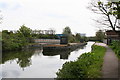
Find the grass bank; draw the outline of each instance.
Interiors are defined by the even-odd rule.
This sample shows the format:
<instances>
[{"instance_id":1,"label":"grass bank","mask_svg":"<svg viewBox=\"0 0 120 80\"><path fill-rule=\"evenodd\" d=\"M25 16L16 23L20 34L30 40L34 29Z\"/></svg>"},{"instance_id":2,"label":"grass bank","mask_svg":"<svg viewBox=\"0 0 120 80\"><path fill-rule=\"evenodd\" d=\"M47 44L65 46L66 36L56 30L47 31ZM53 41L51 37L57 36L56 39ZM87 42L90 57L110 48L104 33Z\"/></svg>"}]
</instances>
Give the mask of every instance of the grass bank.
<instances>
[{"instance_id":1,"label":"grass bank","mask_svg":"<svg viewBox=\"0 0 120 80\"><path fill-rule=\"evenodd\" d=\"M120 59L120 41L113 41L111 45L110 46L116 54L119 59Z\"/></svg>"},{"instance_id":2,"label":"grass bank","mask_svg":"<svg viewBox=\"0 0 120 80\"><path fill-rule=\"evenodd\" d=\"M92 52L82 54L77 60L78 61L65 62L67 63L63 64L62 69L58 69L60 70L56 73L57 75L58 80L60 78L100 78L101 76L101 70L103 62L103 58L106 51L106 48L105 48L101 46L93 45L92 48Z\"/></svg>"}]
</instances>

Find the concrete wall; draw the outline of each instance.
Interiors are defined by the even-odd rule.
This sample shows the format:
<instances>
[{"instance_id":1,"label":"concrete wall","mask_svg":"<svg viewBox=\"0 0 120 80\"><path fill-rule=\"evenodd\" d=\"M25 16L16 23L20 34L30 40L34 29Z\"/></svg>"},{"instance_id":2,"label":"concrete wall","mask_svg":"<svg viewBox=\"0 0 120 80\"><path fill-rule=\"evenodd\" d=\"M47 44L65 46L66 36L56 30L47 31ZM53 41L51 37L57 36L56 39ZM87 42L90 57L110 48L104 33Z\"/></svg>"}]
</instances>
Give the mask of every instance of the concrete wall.
<instances>
[{"instance_id":1,"label":"concrete wall","mask_svg":"<svg viewBox=\"0 0 120 80\"><path fill-rule=\"evenodd\" d=\"M60 39L34 39L34 42L37 43L53 43L60 44Z\"/></svg>"}]
</instances>

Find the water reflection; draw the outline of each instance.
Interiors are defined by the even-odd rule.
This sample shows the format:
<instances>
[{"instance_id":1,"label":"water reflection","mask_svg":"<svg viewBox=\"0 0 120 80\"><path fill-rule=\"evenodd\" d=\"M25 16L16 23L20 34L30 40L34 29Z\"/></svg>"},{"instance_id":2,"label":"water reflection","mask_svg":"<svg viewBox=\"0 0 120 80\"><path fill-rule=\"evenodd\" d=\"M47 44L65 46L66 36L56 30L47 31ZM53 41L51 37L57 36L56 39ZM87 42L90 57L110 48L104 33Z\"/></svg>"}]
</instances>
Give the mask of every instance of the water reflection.
<instances>
[{"instance_id":1,"label":"water reflection","mask_svg":"<svg viewBox=\"0 0 120 80\"><path fill-rule=\"evenodd\" d=\"M60 51L43 51L43 55L46 56L51 56L60 55L60 59L68 59L69 56L71 52L75 50L75 51L79 51L77 50L82 49L86 46L82 46L78 48L76 49L77 48L70 49L72 50Z\"/></svg>"},{"instance_id":2,"label":"water reflection","mask_svg":"<svg viewBox=\"0 0 120 80\"><path fill-rule=\"evenodd\" d=\"M68 55L69 56L71 51L61 51L57 52L59 51L56 51L52 52L43 52L43 55L46 56L51 56L60 55L60 59L68 59Z\"/></svg>"},{"instance_id":3,"label":"water reflection","mask_svg":"<svg viewBox=\"0 0 120 80\"><path fill-rule=\"evenodd\" d=\"M31 58L34 53L34 51L32 50L28 50L26 51L21 51L17 52L19 51L13 52L11 52L3 53L2 58L2 64L5 64L5 62L15 60L16 58L17 65L18 63L20 67L23 68L27 67L31 65Z\"/></svg>"},{"instance_id":4,"label":"water reflection","mask_svg":"<svg viewBox=\"0 0 120 80\"><path fill-rule=\"evenodd\" d=\"M10 61L11 64L12 60L14 60L18 63L16 64L19 64L20 67L23 68L27 67L33 64L32 63L31 57L34 55L34 56L38 56L42 54L44 55L42 56L51 56L60 55L60 59L68 59L68 58L70 54L74 49L73 50L61 51L56 51L46 52L42 51L41 47L40 49L36 48L38 49L29 49L22 51L8 52L4 52L2 56L2 64L5 64L5 62ZM80 48L76 49L77 52L79 49L83 49L85 47L81 46Z\"/></svg>"},{"instance_id":5,"label":"water reflection","mask_svg":"<svg viewBox=\"0 0 120 80\"><path fill-rule=\"evenodd\" d=\"M69 51L58 51L46 52L42 52L44 51L40 48L35 49L31 48L33 49L28 49L24 51L9 52L3 53L2 58L2 62L0 63L2 66L3 71L1 71L0 72L2 72L2 77L7 78L19 78L17 77L22 78L51 78L56 77L56 74L54 74L58 71L57 70L61 68L63 64L67 61L71 61L76 60L78 56L79 56L83 53L85 52L89 52L91 49L91 45L94 43L88 42L89 43L85 46L83 46L75 50L74 49Z\"/></svg>"}]
</instances>

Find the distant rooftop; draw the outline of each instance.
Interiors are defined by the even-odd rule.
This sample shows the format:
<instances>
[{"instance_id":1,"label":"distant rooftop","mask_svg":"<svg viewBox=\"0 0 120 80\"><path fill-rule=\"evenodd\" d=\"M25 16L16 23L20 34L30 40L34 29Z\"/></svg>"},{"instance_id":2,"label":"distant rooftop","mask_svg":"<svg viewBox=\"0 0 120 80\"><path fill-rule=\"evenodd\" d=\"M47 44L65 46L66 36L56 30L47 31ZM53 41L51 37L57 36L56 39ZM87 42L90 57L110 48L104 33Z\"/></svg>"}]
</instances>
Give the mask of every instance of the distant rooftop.
<instances>
[{"instance_id":1,"label":"distant rooftop","mask_svg":"<svg viewBox=\"0 0 120 80\"><path fill-rule=\"evenodd\" d=\"M120 31L116 31L116 32L112 30L109 30L107 31L106 32L107 37L112 37L117 38L118 37L119 39Z\"/></svg>"}]
</instances>

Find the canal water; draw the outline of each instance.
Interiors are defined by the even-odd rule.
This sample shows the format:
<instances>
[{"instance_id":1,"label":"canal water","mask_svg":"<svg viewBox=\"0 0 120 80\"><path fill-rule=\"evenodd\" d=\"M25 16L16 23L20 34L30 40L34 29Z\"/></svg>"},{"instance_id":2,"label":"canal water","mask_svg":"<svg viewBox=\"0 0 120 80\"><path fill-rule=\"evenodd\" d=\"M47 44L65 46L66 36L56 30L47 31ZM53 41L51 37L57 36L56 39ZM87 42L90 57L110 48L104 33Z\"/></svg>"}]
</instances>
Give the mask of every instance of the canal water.
<instances>
[{"instance_id":1,"label":"canal water","mask_svg":"<svg viewBox=\"0 0 120 80\"><path fill-rule=\"evenodd\" d=\"M0 66L2 66L2 71L0 68L0 72L2 72L2 74L0 74L0 77L7 78L54 78L58 77L56 75L56 71L57 73L58 69L62 68L62 65L67 61L72 61L77 60L78 57L82 54L86 52L90 52L91 50L91 46L95 43L93 42L88 42L87 45L84 46L79 48L74 51L70 52L70 51L59 52L59 51L52 53L44 53L43 55L42 50L43 49L31 49L24 51L11 52L7 53L3 53L2 58L2 63L1 61Z\"/></svg>"}]
</instances>

